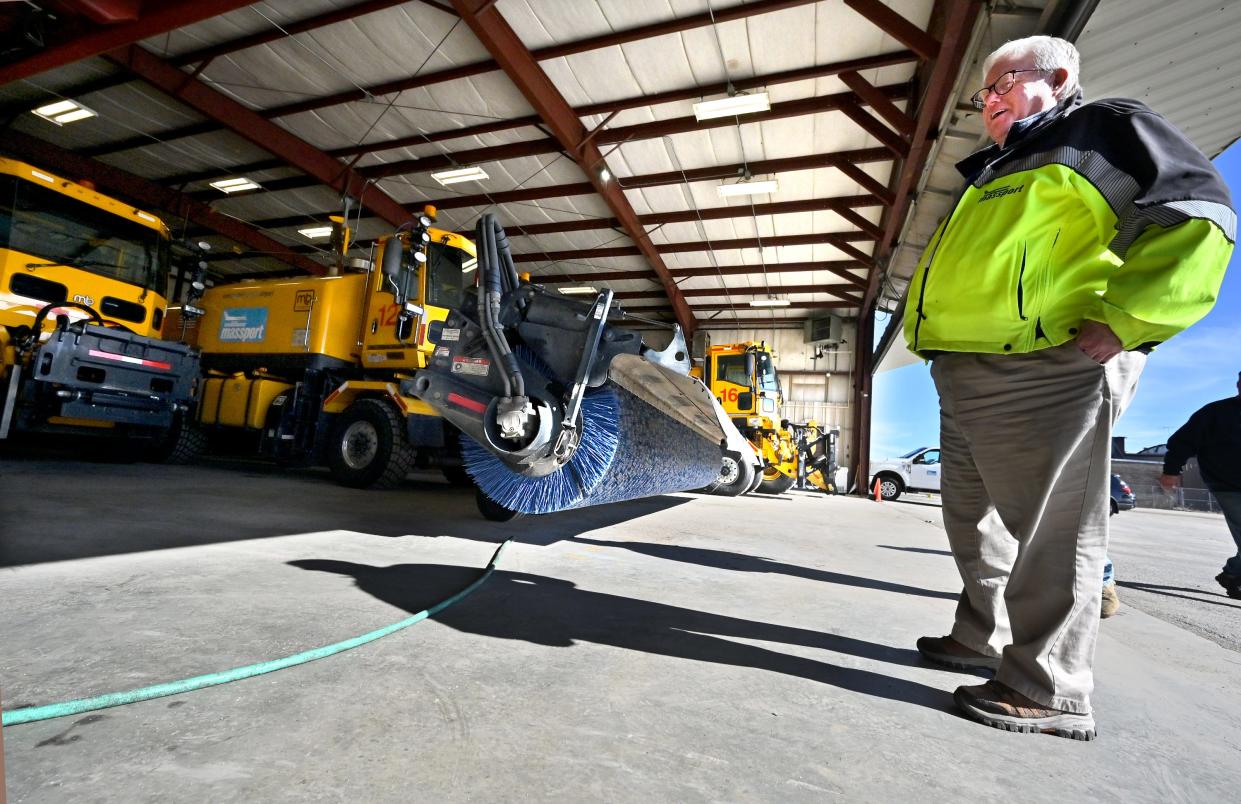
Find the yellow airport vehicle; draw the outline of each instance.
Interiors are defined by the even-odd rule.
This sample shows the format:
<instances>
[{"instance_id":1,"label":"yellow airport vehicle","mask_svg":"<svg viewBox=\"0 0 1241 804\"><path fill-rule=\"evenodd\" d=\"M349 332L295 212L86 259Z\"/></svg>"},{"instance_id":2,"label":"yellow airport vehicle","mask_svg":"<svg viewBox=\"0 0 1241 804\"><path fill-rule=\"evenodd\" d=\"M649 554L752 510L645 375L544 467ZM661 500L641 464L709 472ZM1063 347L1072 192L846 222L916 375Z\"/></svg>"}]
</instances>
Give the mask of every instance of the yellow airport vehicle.
<instances>
[{"instance_id":1,"label":"yellow airport vehicle","mask_svg":"<svg viewBox=\"0 0 1241 804\"><path fill-rule=\"evenodd\" d=\"M823 428L813 419L803 425L789 424L795 436L797 445L797 481L793 487L803 489L817 489L829 494L838 493L835 483L837 430Z\"/></svg>"},{"instance_id":2,"label":"yellow airport vehicle","mask_svg":"<svg viewBox=\"0 0 1241 804\"><path fill-rule=\"evenodd\" d=\"M778 418L782 400L782 392L773 354L763 341L708 346L702 368L695 368L694 373L706 384L731 420L762 460L762 473L751 473L743 464L733 467L726 464L719 482L712 490L729 495L749 491L778 494L792 487L797 478L798 454L795 434Z\"/></svg>"},{"instance_id":3,"label":"yellow airport vehicle","mask_svg":"<svg viewBox=\"0 0 1241 804\"><path fill-rule=\"evenodd\" d=\"M403 229L378 245L378 259L359 272L341 266L329 276L272 279L220 285L206 290L198 304L204 313L192 328L205 371L197 409L197 422L213 441L234 441L287 465L327 465L338 482L351 487L393 487L413 468L439 467L450 480L465 482L455 430L413 393L413 377L428 364L450 308L460 304L465 288L472 283L475 249L470 239L431 227L434 211L429 208ZM334 237L342 254L348 234Z\"/></svg>"},{"instance_id":4,"label":"yellow airport vehicle","mask_svg":"<svg viewBox=\"0 0 1241 804\"><path fill-rule=\"evenodd\" d=\"M0 159L0 441L22 435L40 437L54 434L85 438L119 456L187 461L198 445L190 429L182 426L191 405L199 369L197 352L187 345L161 339L171 254L169 230L156 216L98 192L86 184L74 182L20 161Z\"/></svg>"}]
</instances>

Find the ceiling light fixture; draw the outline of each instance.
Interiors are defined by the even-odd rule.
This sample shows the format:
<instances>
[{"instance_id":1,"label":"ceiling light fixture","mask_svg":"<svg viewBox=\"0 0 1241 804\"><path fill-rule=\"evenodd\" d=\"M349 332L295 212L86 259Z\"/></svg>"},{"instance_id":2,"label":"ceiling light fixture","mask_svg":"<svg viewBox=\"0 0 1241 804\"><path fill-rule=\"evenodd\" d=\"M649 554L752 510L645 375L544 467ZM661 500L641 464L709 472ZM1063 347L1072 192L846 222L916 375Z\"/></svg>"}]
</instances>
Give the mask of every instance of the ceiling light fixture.
<instances>
[{"instance_id":1,"label":"ceiling light fixture","mask_svg":"<svg viewBox=\"0 0 1241 804\"><path fill-rule=\"evenodd\" d=\"M754 307L786 307L790 305L789 299L767 298L765 299L754 299L749 302L749 306Z\"/></svg>"},{"instance_id":2,"label":"ceiling light fixture","mask_svg":"<svg viewBox=\"0 0 1241 804\"><path fill-rule=\"evenodd\" d=\"M598 175L601 182L606 183L611 179L612 175L609 169L604 165L599 171Z\"/></svg>"},{"instance_id":3,"label":"ceiling light fixture","mask_svg":"<svg viewBox=\"0 0 1241 804\"><path fill-rule=\"evenodd\" d=\"M564 295L593 295L598 293L598 289L591 286L568 286L559 288L559 292Z\"/></svg>"},{"instance_id":4,"label":"ceiling light fixture","mask_svg":"<svg viewBox=\"0 0 1241 804\"><path fill-rule=\"evenodd\" d=\"M697 121L769 111L770 107L770 99L767 92L753 94L737 93L721 99L700 102L693 105L694 113Z\"/></svg>"},{"instance_id":5,"label":"ceiling light fixture","mask_svg":"<svg viewBox=\"0 0 1241 804\"><path fill-rule=\"evenodd\" d=\"M461 168L432 173L432 178L443 186L469 181L481 181L489 178L487 173L481 167L474 166Z\"/></svg>"},{"instance_id":6,"label":"ceiling light fixture","mask_svg":"<svg viewBox=\"0 0 1241 804\"><path fill-rule=\"evenodd\" d=\"M298 233L310 239L316 239L330 236L333 230L333 226L316 226L297 230Z\"/></svg>"},{"instance_id":7,"label":"ceiling light fixture","mask_svg":"<svg viewBox=\"0 0 1241 804\"><path fill-rule=\"evenodd\" d=\"M256 189L260 189L260 185L252 180L245 177L235 177L210 183L210 186L227 194L248 190Z\"/></svg>"},{"instance_id":8,"label":"ceiling light fixture","mask_svg":"<svg viewBox=\"0 0 1241 804\"><path fill-rule=\"evenodd\" d=\"M752 181L743 180L732 184L723 184L718 187L718 192L721 197L729 197L766 194L775 194L778 190L778 180Z\"/></svg>"},{"instance_id":9,"label":"ceiling light fixture","mask_svg":"<svg viewBox=\"0 0 1241 804\"><path fill-rule=\"evenodd\" d=\"M96 116L96 112L72 100L67 99L33 109L33 114L57 125L62 125Z\"/></svg>"}]
</instances>

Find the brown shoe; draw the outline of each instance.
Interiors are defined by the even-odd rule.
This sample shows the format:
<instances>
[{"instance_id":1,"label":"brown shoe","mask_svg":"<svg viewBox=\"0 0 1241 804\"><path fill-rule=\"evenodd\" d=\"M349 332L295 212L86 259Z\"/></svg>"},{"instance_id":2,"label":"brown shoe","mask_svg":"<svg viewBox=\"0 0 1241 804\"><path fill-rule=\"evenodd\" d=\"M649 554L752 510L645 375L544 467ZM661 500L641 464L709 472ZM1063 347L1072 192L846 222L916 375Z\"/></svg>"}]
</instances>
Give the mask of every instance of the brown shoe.
<instances>
[{"instance_id":1,"label":"brown shoe","mask_svg":"<svg viewBox=\"0 0 1241 804\"><path fill-rule=\"evenodd\" d=\"M1102 588L1100 618L1104 619L1108 618L1116 614L1120 606L1120 602L1116 591L1115 584L1110 584Z\"/></svg>"},{"instance_id":2,"label":"brown shoe","mask_svg":"<svg viewBox=\"0 0 1241 804\"><path fill-rule=\"evenodd\" d=\"M1096 736L1095 722L1091 714L1082 714L1053 709L1038 703L1002 684L993 680L981 685L958 687L954 694L955 703L969 716L989 726L1018 733L1042 733L1085 741L1093 740Z\"/></svg>"},{"instance_id":3,"label":"brown shoe","mask_svg":"<svg viewBox=\"0 0 1241 804\"><path fill-rule=\"evenodd\" d=\"M976 669L998 670L1001 658L986 656L963 645L950 636L942 637L922 637L917 640L916 647L922 656L933 663L957 669L971 670Z\"/></svg>"}]
</instances>

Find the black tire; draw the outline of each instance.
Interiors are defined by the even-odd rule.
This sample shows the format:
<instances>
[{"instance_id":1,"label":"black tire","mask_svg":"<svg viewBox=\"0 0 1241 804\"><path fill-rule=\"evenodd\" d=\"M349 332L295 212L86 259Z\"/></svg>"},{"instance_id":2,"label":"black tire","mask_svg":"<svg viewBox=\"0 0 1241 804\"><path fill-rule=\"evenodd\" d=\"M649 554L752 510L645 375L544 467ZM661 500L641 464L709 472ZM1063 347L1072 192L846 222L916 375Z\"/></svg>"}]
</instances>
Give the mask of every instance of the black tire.
<instances>
[{"instance_id":1,"label":"black tire","mask_svg":"<svg viewBox=\"0 0 1241 804\"><path fill-rule=\"evenodd\" d=\"M1115 515L1119 513L1119 506L1116 500L1113 498L1109 500L1110 506L1110 514Z\"/></svg>"},{"instance_id":2,"label":"black tire","mask_svg":"<svg viewBox=\"0 0 1241 804\"><path fill-rule=\"evenodd\" d=\"M718 478L705 486L694 490L694 493L709 494L707 495L715 494L718 486ZM1 445L4 442L0 442Z\"/></svg>"},{"instance_id":3,"label":"black tire","mask_svg":"<svg viewBox=\"0 0 1241 804\"><path fill-rule=\"evenodd\" d=\"M739 496L749 491L754 482L755 473L750 463L729 452L724 456L720 475L713 493L720 496Z\"/></svg>"},{"instance_id":4,"label":"black tire","mask_svg":"<svg viewBox=\"0 0 1241 804\"><path fill-rule=\"evenodd\" d=\"M466 488L474 485L473 479L465 467L461 447L461 433L453 427L445 426L443 452L446 459L455 462L451 464L441 464L439 468L443 476L451 485Z\"/></svg>"},{"instance_id":5,"label":"black tire","mask_svg":"<svg viewBox=\"0 0 1241 804\"><path fill-rule=\"evenodd\" d=\"M521 513L507 508L494 501L481 490L476 487L475 492L476 505L480 513L487 519L494 522L509 522L525 515Z\"/></svg>"},{"instance_id":6,"label":"black tire","mask_svg":"<svg viewBox=\"0 0 1241 804\"><path fill-rule=\"evenodd\" d=\"M406 438L401 417L391 405L376 399L362 399L355 402L339 415L328 450L328 464L334 478L342 485L354 488L394 488L402 482L413 466L415 453Z\"/></svg>"},{"instance_id":7,"label":"black tire","mask_svg":"<svg viewBox=\"0 0 1241 804\"><path fill-rule=\"evenodd\" d=\"M751 484L745 493L753 493L757 491L763 481L763 471L760 469L755 469L751 463L750 467L752 476Z\"/></svg>"},{"instance_id":8,"label":"black tire","mask_svg":"<svg viewBox=\"0 0 1241 804\"><path fill-rule=\"evenodd\" d=\"M775 477L769 479L765 475L757 490L760 493L774 495L781 494L788 490L794 485L796 478L785 475L779 472L775 472Z\"/></svg>"},{"instance_id":9,"label":"black tire","mask_svg":"<svg viewBox=\"0 0 1241 804\"><path fill-rule=\"evenodd\" d=\"M208 440L207 434L195 423L187 420L183 414L177 414L167 434L146 451L145 460L155 463L162 463L170 465L185 465L195 462L206 451Z\"/></svg>"},{"instance_id":10,"label":"black tire","mask_svg":"<svg viewBox=\"0 0 1241 804\"><path fill-rule=\"evenodd\" d=\"M903 481L898 476L888 473L883 473L875 477L880 484L880 495L883 501L894 501L899 498L905 488ZM874 484L872 481L871 487L873 490Z\"/></svg>"},{"instance_id":11,"label":"black tire","mask_svg":"<svg viewBox=\"0 0 1241 804\"><path fill-rule=\"evenodd\" d=\"M464 466L446 466L442 465L440 468L441 473L451 485L459 487L468 487L473 485L473 480Z\"/></svg>"}]
</instances>

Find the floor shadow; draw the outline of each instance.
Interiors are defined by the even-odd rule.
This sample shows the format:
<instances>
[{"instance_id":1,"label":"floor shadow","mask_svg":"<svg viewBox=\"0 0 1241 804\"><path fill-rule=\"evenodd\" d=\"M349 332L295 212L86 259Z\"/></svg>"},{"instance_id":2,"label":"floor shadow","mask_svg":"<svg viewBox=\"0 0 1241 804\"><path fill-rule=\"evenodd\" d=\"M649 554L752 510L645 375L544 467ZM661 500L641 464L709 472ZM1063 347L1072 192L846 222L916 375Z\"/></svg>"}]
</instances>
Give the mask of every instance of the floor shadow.
<instances>
[{"instance_id":1,"label":"floor shadow","mask_svg":"<svg viewBox=\"0 0 1241 804\"><path fill-rule=\"evenodd\" d=\"M827 684L852 691L948 712L951 701L943 691L922 684L866 670L845 667L730 640L739 639L779 643L827 651L906 666L921 666L917 652L830 633L748 620L577 588L569 581L516 572L497 571L475 594L434 617L438 622L464 632L502 639L518 640L550 647L569 647L581 641L678 658L766 670ZM434 564L408 564L378 567L338 560L308 559L289 562L294 567L352 577L359 590L415 614L477 578L477 570Z\"/></svg>"},{"instance_id":2,"label":"floor shadow","mask_svg":"<svg viewBox=\"0 0 1241 804\"><path fill-rule=\"evenodd\" d=\"M942 504L938 502L919 500L912 500L903 498L893 501L895 504L904 505L941 508Z\"/></svg>"},{"instance_id":3,"label":"floor shadow","mask_svg":"<svg viewBox=\"0 0 1241 804\"><path fill-rule=\"evenodd\" d=\"M1130 581L1117 580L1116 584L1122 587L1159 595L1232 608L1241 609L1241 602L1235 603L1225 601L1232 600L1224 594L1200 589L1168 586ZM1176 594L1176 592L1187 592L1199 595L1206 595L1212 598L1223 598L1223 600L1208 599L1182 594Z\"/></svg>"},{"instance_id":4,"label":"floor shadow","mask_svg":"<svg viewBox=\"0 0 1241 804\"><path fill-rule=\"evenodd\" d=\"M951 557L952 555L951 551L928 548L887 545L875 545L878 547L886 549L934 555L939 555Z\"/></svg>"},{"instance_id":5,"label":"floor shadow","mask_svg":"<svg viewBox=\"0 0 1241 804\"><path fill-rule=\"evenodd\" d=\"M779 562L766 558L728 551L664 544L630 541L608 541L575 536L573 542L626 550L656 558L736 571L781 574L810 580L912 595L958 601L959 594L932 590L875 579Z\"/></svg>"},{"instance_id":6,"label":"floor shadow","mask_svg":"<svg viewBox=\"0 0 1241 804\"><path fill-rule=\"evenodd\" d=\"M108 464L6 456L0 460L0 567L337 530L388 536L450 536L497 544L513 535L526 544L546 545L694 501L687 497L661 496L497 523L484 519L477 510L473 489L452 486L436 472L414 473L398 488L383 491L346 488L335 483L325 469L283 468L262 461L212 458L193 466L162 466L144 463Z\"/></svg>"}]
</instances>

